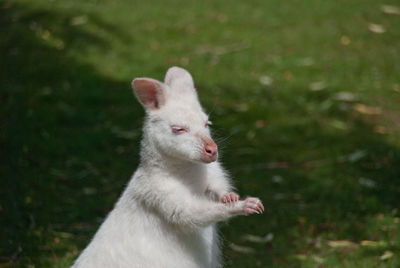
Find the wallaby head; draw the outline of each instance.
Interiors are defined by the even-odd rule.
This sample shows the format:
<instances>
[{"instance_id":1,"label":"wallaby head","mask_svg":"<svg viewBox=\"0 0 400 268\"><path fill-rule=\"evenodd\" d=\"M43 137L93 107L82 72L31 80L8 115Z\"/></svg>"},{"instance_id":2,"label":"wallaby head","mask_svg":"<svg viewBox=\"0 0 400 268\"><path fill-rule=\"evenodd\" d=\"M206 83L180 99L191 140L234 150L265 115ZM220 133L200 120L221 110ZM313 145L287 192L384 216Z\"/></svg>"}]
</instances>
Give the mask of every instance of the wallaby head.
<instances>
[{"instance_id":1,"label":"wallaby head","mask_svg":"<svg viewBox=\"0 0 400 268\"><path fill-rule=\"evenodd\" d=\"M200 105L192 77L188 71L178 67L171 67L166 74L164 82L159 81L151 78L137 78L132 81L133 90L137 98L145 109L147 115L144 130L144 136L162 156L184 161L209 163L215 161L218 156L218 150L217 146L210 135L210 121Z\"/></svg>"}]
</instances>

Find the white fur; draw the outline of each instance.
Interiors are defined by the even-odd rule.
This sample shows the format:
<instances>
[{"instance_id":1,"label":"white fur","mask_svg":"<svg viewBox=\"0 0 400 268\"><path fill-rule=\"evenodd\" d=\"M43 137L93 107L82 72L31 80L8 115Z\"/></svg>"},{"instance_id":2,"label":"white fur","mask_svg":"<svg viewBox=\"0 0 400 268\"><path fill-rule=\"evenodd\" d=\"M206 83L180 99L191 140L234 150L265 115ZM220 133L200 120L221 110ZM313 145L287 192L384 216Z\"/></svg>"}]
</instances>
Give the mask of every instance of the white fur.
<instances>
[{"instance_id":1,"label":"white fur","mask_svg":"<svg viewBox=\"0 0 400 268\"><path fill-rule=\"evenodd\" d=\"M208 119L200 105L191 75L185 70L177 67L173 67L168 70L164 83L148 78L135 79L133 83L135 94L146 109L146 119L144 124L141 148L141 161L139 166L119 200L99 229L91 242L74 263L73 268L130 268L134 267L147 268L169 267L196 268L221 267L218 240L215 223L237 215L251 214L258 199L251 198L231 204L225 204L220 201L223 196L232 190L230 180L218 162L204 163L204 144L212 142L209 129L205 125ZM171 125L185 126L188 131L182 134L171 133ZM146 95L149 87L158 91L155 95ZM150 104L149 100L156 102Z\"/></svg>"}]
</instances>

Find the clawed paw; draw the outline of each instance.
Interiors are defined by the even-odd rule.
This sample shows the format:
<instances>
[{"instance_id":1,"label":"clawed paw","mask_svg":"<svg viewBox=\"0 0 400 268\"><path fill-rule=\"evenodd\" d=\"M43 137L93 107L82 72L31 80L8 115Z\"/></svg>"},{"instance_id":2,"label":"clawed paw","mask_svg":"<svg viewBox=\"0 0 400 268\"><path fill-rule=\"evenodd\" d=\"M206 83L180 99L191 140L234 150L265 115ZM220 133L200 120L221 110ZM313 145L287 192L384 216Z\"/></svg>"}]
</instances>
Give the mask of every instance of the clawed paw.
<instances>
[{"instance_id":1,"label":"clawed paw","mask_svg":"<svg viewBox=\"0 0 400 268\"><path fill-rule=\"evenodd\" d=\"M233 192L226 194L222 196L221 201L222 203L227 204L231 204L236 202L239 201L239 195Z\"/></svg>"},{"instance_id":2,"label":"clawed paw","mask_svg":"<svg viewBox=\"0 0 400 268\"><path fill-rule=\"evenodd\" d=\"M245 215L258 214L260 214L264 212L264 207L261 201L257 198L251 197L249 197L244 200L244 211Z\"/></svg>"}]
</instances>

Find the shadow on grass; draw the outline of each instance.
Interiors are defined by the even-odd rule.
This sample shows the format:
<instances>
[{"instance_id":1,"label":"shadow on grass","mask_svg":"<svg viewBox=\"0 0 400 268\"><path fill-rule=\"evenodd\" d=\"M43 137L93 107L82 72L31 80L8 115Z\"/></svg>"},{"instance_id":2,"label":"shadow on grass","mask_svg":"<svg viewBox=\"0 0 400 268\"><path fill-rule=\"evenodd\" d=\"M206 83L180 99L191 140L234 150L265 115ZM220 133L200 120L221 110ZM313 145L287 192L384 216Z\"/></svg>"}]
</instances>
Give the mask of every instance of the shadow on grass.
<instances>
[{"instance_id":1,"label":"shadow on grass","mask_svg":"<svg viewBox=\"0 0 400 268\"><path fill-rule=\"evenodd\" d=\"M0 143L2 150L0 165L1 179L0 223L2 228L0 235L0 262L23 267L30 264L51 268L59 259L59 267L67 267L78 251L84 247L106 214L114 204L138 162L138 143L140 139L140 130L131 127L141 125L143 114L141 107L135 105L128 84L114 81L99 74L93 67L83 63L74 52L79 51L82 58L93 46L106 52L113 46L98 34L95 28L85 27L86 21L119 39L134 42L115 28L92 15L77 16L75 11L64 12L37 10L32 7L5 2L0 10L2 29L0 39L2 59L0 63L1 99L1 122ZM281 267L293 263L289 256L303 252L313 245L307 243L322 235L327 239L373 239L365 222L378 213L390 213L400 204L400 151L387 142L384 137L373 133L370 125L334 107L326 115L327 119L333 114L344 121L352 121L346 131L338 131L326 126L324 122L310 120L294 122L279 121L261 128L254 128L254 122L273 109L276 98L269 96L272 106L258 106L243 114L223 106L221 114L216 113L216 124L228 130L239 121L243 126L242 130L233 135L225 149L224 161L235 177L239 192L261 197L268 208L268 214L257 217L239 217L223 228L226 240L241 244L240 235L247 233L261 235L271 232L275 236L272 243L258 245L256 255L246 257L227 248L226 252L228 267L253 267L257 259L261 266L276 265ZM308 116L292 97L284 104L299 113L291 116ZM232 104L245 96L232 96ZM318 103L318 99L309 96L308 102ZM227 114L234 114L234 122L228 120ZM231 135L222 131L221 136Z\"/></svg>"},{"instance_id":2,"label":"shadow on grass","mask_svg":"<svg viewBox=\"0 0 400 268\"><path fill-rule=\"evenodd\" d=\"M0 217L1 229L0 263L23 266L34 264L42 267L51 266L49 262L83 246L96 228L97 220L110 209L133 170L137 161L137 146L140 131L126 131L114 124L114 120L125 121L125 126L134 125L136 119L142 121L142 111L134 104L128 83L117 82L98 74L91 66L82 63L72 51L79 51L82 58L92 46L107 52L112 46L92 29L83 24L87 22L100 31L112 34L114 38L129 40L115 28L90 14L78 17L78 10L58 12L54 10L41 10L7 1L1 4L0 15L2 27L0 46L2 58L0 62L1 100L1 118L0 137L1 157ZM78 238L83 233L83 240Z\"/></svg>"}]
</instances>

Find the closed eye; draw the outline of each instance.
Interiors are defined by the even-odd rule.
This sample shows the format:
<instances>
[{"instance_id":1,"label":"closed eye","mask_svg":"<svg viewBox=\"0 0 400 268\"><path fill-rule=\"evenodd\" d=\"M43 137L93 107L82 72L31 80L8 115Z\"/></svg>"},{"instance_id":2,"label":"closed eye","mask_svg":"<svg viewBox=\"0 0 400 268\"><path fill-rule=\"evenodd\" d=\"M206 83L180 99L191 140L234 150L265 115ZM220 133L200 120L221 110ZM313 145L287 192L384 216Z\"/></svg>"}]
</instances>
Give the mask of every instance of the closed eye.
<instances>
[{"instance_id":1,"label":"closed eye","mask_svg":"<svg viewBox=\"0 0 400 268\"><path fill-rule=\"evenodd\" d=\"M172 132L175 134L182 134L188 131L188 129L186 127L177 125L173 125L172 127L171 125Z\"/></svg>"}]
</instances>

